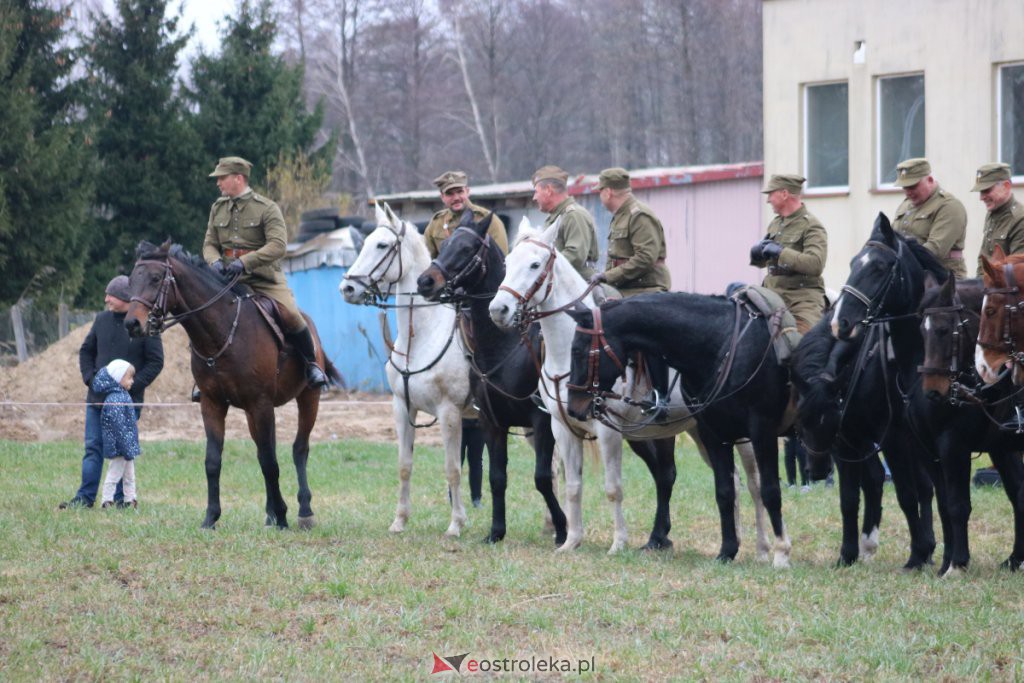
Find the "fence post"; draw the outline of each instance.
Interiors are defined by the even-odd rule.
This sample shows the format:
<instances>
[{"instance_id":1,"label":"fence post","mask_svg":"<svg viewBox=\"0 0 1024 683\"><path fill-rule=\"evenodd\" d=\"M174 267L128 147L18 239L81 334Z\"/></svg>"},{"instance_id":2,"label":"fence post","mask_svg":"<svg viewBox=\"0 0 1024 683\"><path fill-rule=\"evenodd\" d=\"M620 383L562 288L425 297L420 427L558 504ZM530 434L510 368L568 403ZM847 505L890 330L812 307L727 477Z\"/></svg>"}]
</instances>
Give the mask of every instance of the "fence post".
<instances>
[{"instance_id":1,"label":"fence post","mask_svg":"<svg viewBox=\"0 0 1024 683\"><path fill-rule=\"evenodd\" d=\"M11 306L11 320L15 336L17 355L19 363L24 362L28 359L28 355L20 304L17 303Z\"/></svg>"},{"instance_id":2,"label":"fence post","mask_svg":"<svg viewBox=\"0 0 1024 683\"><path fill-rule=\"evenodd\" d=\"M70 331L69 313L67 304L62 301L58 307L58 339L62 339L68 335Z\"/></svg>"}]
</instances>

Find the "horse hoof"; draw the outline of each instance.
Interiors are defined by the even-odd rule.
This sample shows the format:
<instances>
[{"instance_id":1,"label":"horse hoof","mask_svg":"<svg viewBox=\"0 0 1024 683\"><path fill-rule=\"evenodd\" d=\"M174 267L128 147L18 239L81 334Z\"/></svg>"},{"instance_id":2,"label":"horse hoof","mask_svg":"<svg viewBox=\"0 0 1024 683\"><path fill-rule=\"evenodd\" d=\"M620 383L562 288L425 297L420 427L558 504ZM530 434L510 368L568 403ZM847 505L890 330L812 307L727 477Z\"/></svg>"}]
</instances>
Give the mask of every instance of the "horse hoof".
<instances>
[{"instance_id":1,"label":"horse hoof","mask_svg":"<svg viewBox=\"0 0 1024 683\"><path fill-rule=\"evenodd\" d=\"M836 568L845 568L853 566L857 562L857 557L848 557L840 556L835 565Z\"/></svg>"},{"instance_id":2,"label":"horse hoof","mask_svg":"<svg viewBox=\"0 0 1024 683\"><path fill-rule=\"evenodd\" d=\"M780 553L775 553L773 560L773 567L779 569L785 569L790 568L790 558L788 554Z\"/></svg>"},{"instance_id":3,"label":"horse hoof","mask_svg":"<svg viewBox=\"0 0 1024 683\"><path fill-rule=\"evenodd\" d=\"M953 578L963 576L966 574L966 566L954 566L952 565L939 574L940 578Z\"/></svg>"},{"instance_id":4,"label":"horse hoof","mask_svg":"<svg viewBox=\"0 0 1024 683\"><path fill-rule=\"evenodd\" d=\"M1018 571L1023 561L1012 556L1011 556L1001 563L1001 568L1006 569L1012 572Z\"/></svg>"},{"instance_id":5,"label":"horse hoof","mask_svg":"<svg viewBox=\"0 0 1024 683\"><path fill-rule=\"evenodd\" d=\"M556 547L559 547L565 543L567 535L564 531L560 533L554 533L554 543Z\"/></svg>"},{"instance_id":6,"label":"horse hoof","mask_svg":"<svg viewBox=\"0 0 1024 683\"><path fill-rule=\"evenodd\" d=\"M716 561L722 564L728 564L734 561L734 556L720 553L716 558Z\"/></svg>"},{"instance_id":7,"label":"horse hoof","mask_svg":"<svg viewBox=\"0 0 1024 683\"><path fill-rule=\"evenodd\" d=\"M452 538L459 538L461 534L461 528L453 524L444 533L445 537Z\"/></svg>"},{"instance_id":8,"label":"horse hoof","mask_svg":"<svg viewBox=\"0 0 1024 683\"><path fill-rule=\"evenodd\" d=\"M615 555L621 552L625 549L626 545L624 542L614 542L607 552L608 555Z\"/></svg>"},{"instance_id":9,"label":"horse hoof","mask_svg":"<svg viewBox=\"0 0 1024 683\"><path fill-rule=\"evenodd\" d=\"M498 534L492 532L486 536L482 539L482 543L487 544L496 544L500 542L504 539L504 534Z\"/></svg>"},{"instance_id":10,"label":"horse hoof","mask_svg":"<svg viewBox=\"0 0 1024 683\"><path fill-rule=\"evenodd\" d=\"M556 548L556 553L563 553L570 552L578 548L581 544L582 539L567 539L563 544Z\"/></svg>"},{"instance_id":11,"label":"horse hoof","mask_svg":"<svg viewBox=\"0 0 1024 683\"><path fill-rule=\"evenodd\" d=\"M404 530L404 523L396 519L389 527L389 532L395 534L401 534Z\"/></svg>"},{"instance_id":12,"label":"horse hoof","mask_svg":"<svg viewBox=\"0 0 1024 683\"><path fill-rule=\"evenodd\" d=\"M641 549L643 551L652 551L671 550L673 547L673 542L667 538L656 538L652 537Z\"/></svg>"},{"instance_id":13,"label":"horse hoof","mask_svg":"<svg viewBox=\"0 0 1024 683\"><path fill-rule=\"evenodd\" d=\"M306 530L313 529L316 525L316 520L315 515L311 515L307 517L299 517L297 523L299 529Z\"/></svg>"}]
</instances>

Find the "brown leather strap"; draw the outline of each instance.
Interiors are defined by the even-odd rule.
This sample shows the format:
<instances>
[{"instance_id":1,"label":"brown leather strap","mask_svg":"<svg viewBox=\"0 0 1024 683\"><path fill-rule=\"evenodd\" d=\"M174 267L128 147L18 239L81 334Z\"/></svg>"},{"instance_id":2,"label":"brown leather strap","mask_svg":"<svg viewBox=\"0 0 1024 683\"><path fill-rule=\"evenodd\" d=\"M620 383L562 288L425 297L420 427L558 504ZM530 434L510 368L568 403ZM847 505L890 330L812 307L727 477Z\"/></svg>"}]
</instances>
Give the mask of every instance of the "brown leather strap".
<instances>
[{"instance_id":1,"label":"brown leather strap","mask_svg":"<svg viewBox=\"0 0 1024 683\"><path fill-rule=\"evenodd\" d=\"M612 267L616 267L620 266L624 264L630 260L629 258L611 258L610 260ZM658 258L655 263L655 265L665 265L666 261L665 258Z\"/></svg>"},{"instance_id":2,"label":"brown leather strap","mask_svg":"<svg viewBox=\"0 0 1024 683\"><path fill-rule=\"evenodd\" d=\"M256 250L251 249L246 249L224 248L223 251L223 255L227 258L232 259L236 259L241 257Z\"/></svg>"}]
</instances>

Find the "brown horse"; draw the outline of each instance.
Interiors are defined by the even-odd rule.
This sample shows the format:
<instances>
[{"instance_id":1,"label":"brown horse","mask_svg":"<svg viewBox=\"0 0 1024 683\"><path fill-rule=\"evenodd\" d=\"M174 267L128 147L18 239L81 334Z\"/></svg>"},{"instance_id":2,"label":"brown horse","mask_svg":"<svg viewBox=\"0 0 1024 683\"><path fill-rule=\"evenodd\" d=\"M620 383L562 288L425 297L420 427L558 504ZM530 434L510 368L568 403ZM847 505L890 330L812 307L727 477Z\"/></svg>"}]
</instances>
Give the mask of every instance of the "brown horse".
<instances>
[{"instance_id":1,"label":"brown horse","mask_svg":"<svg viewBox=\"0 0 1024 683\"><path fill-rule=\"evenodd\" d=\"M975 365L978 373L986 384L995 384L1003 375L1004 369L1010 369L1013 385L1020 386L1024 384L1024 318L1021 314L1024 309L1024 254L1006 256L1001 247L996 246L991 259L981 256L985 290L981 313L980 326L975 357Z\"/></svg>"},{"instance_id":2,"label":"brown horse","mask_svg":"<svg viewBox=\"0 0 1024 683\"><path fill-rule=\"evenodd\" d=\"M320 392L307 384L304 359L290 346L283 343L260 311L250 289L226 282L201 259L166 241L160 248L144 241L138 246L136 263L130 277L131 302L124 324L132 336L158 335L167 324L181 323L190 340L192 374L201 392L200 406L207 439L205 463L208 489L208 503L203 528L214 528L221 514L219 481L227 411L230 405L244 410L266 484L266 524L286 528L287 507L281 495L276 451L275 408L295 398L298 406L298 429L292 450L298 482L299 527L310 528L315 523L306 471L310 435L318 412ZM340 383L340 375L324 355L313 321L305 316L316 344L317 361L323 364L330 377Z\"/></svg>"}]
</instances>

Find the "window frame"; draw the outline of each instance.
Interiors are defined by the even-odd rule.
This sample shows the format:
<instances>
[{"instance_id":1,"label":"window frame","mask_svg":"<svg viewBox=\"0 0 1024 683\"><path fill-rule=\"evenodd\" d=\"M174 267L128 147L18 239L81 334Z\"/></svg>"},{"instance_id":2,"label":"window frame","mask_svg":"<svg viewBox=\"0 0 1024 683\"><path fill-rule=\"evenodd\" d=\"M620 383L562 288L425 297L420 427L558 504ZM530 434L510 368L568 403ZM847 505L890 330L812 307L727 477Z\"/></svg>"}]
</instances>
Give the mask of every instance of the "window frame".
<instances>
[{"instance_id":1,"label":"window frame","mask_svg":"<svg viewBox=\"0 0 1024 683\"><path fill-rule=\"evenodd\" d=\"M995 127L996 131L996 158L1002 160L1003 156L1003 84L1002 73L1004 69L1017 67L1024 69L1024 60L997 64L996 75ZM1011 182L1015 184L1024 184L1024 159L1017 161L1022 170L1020 174L1011 176ZM1020 114L1024 117L1024 105Z\"/></svg>"},{"instance_id":2,"label":"window frame","mask_svg":"<svg viewBox=\"0 0 1024 683\"><path fill-rule=\"evenodd\" d=\"M848 194L850 190L850 112L849 79L837 79L835 80L812 82L802 84L802 166L804 174L808 179L804 194L811 195ZM811 185L810 170L810 146L808 137L810 129L810 92L812 88L836 85L845 85L847 89L846 126L846 148L847 156L846 183L842 185Z\"/></svg>"},{"instance_id":3,"label":"window frame","mask_svg":"<svg viewBox=\"0 0 1024 683\"><path fill-rule=\"evenodd\" d=\"M875 94L873 127L874 133L875 160L873 166L874 186L877 191L901 191L902 189L893 182L887 182L883 180L884 174L881 165L883 159L882 144L882 85L884 81L900 78L917 77L921 79L925 112L927 112L927 87L924 70L911 72L880 75L875 77L874 90ZM924 137L925 149L920 152L920 157L927 157L927 119L923 122L925 126Z\"/></svg>"}]
</instances>

